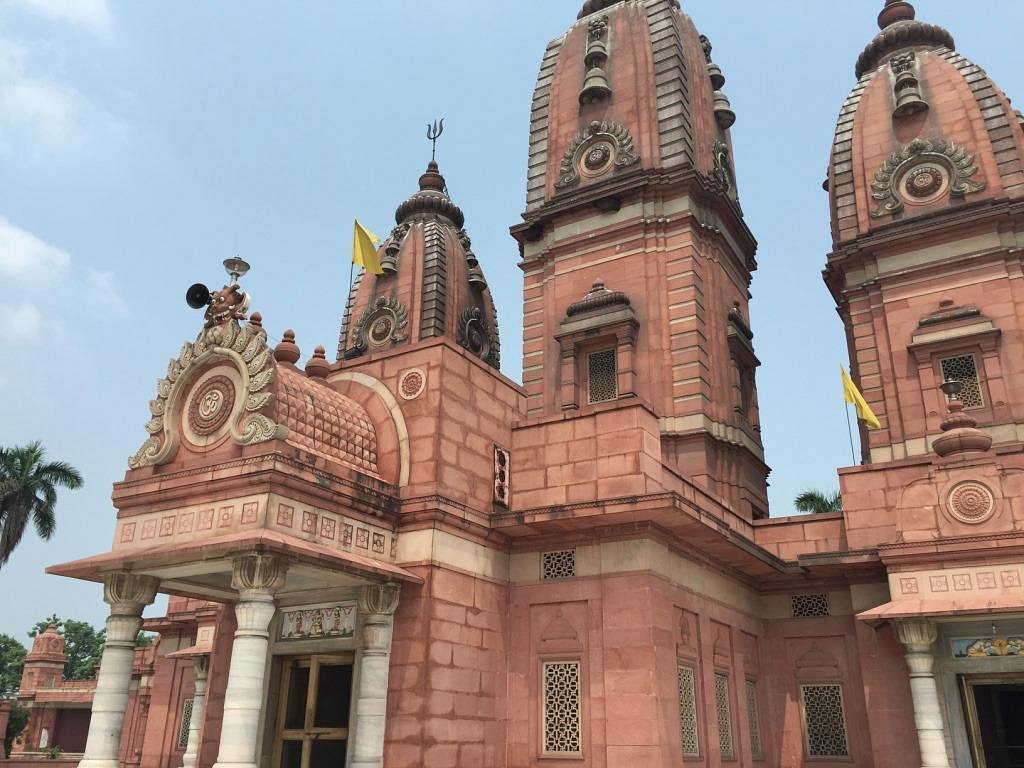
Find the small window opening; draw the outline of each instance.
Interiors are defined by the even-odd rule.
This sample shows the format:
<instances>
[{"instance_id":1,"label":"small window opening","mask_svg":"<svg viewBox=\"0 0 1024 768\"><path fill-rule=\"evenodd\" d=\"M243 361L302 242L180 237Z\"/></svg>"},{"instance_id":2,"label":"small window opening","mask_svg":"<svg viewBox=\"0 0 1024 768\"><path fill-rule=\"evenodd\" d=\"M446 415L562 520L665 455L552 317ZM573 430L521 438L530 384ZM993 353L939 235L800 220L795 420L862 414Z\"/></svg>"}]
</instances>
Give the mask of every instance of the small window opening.
<instances>
[{"instance_id":1,"label":"small window opening","mask_svg":"<svg viewBox=\"0 0 1024 768\"><path fill-rule=\"evenodd\" d=\"M616 350L613 348L588 354L588 397L589 403L597 403L613 400L618 397L617 382Z\"/></svg>"}]
</instances>

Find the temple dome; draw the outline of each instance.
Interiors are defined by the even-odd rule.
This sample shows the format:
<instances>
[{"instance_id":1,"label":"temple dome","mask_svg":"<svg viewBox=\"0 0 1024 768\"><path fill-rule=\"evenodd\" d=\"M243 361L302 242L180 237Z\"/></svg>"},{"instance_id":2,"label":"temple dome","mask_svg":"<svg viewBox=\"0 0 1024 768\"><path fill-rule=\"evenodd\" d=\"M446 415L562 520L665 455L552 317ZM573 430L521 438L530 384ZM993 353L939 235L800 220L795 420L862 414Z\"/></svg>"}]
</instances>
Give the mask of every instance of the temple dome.
<instances>
[{"instance_id":1,"label":"temple dome","mask_svg":"<svg viewBox=\"0 0 1024 768\"><path fill-rule=\"evenodd\" d=\"M549 43L542 62L532 104L527 199L527 221L541 209L554 206L561 210L576 200L603 193L613 195L656 172L696 170L708 181L735 197L728 130L737 118L724 92L725 76L711 58L711 45L674 0L643 0L628 2L586 0L574 25L562 36Z\"/></svg>"},{"instance_id":2,"label":"temple dome","mask_svg":"<svg viewBox=\"0 0 1024 768\"><path fill-rule=\"evenodd\" d=\"M829 191L835 244L843 243L896 222L981 203L1024 196L1024 136L1019 115L1014 111L1006 94L978 67L956 52L952 35L943 28L917 20L913 6L903 0L888 0L879 17L880 31L860 56L855 70L859 79L846 101L839 116L826 185Z\"/></svg>"},{"instance_id":3,"label":"temple dome","mask_svg":"<svg viewBox=\"0 0 1024 768\"><path fill-rule=\"evenodd\" d=\"M447 338L497 369L501 363L496 311L480 264L473 250L462 210L448 197L445 181L433 159L419 180L419 190L398 206L395 215L396 226L377 250L384 274L361 273L353 285L342 321L338 358L352 360L436 338Z\"/></svg>"}]
</instances>

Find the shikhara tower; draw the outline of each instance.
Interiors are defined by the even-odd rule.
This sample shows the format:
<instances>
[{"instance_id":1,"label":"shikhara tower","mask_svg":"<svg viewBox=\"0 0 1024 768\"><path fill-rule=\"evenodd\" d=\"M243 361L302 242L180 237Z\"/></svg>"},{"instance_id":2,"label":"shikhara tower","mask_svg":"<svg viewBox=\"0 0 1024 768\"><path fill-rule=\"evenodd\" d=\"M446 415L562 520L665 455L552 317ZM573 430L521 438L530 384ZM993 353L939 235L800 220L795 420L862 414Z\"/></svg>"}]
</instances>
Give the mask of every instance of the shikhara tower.
<instances>
[{"instance_id":1,"label":"shikhara tower","mask_svg":"<svg viewBox=\"0 0 1024 768\"><path fill-rule=\"evenodd\" d=\"M790 768L813 763L879 768L992 766L1018 746L998 723L1024 719L1024 423L1022 119L986 74L958 54L949 31L918 21L909 3L889 0L856 67L857 82L840 115L828 170L834 244L824 275L848 332L853 372L883 426L864 436L865 464L840 470L844 512L768 518L749 303L756 242L742 219L729 130L736 119L711 45L674 0L586 1L575 23L544 52L531 110L526 211L514 228L524 274L524 383L500 375L498 323L482 263L436 163L430 163L379 252L384 274L361 276L343 308L337 363L319 346L306 360L283 319L272 320L284 339L275 347L236 285L216 292L200 334L172 360L152 402L145 440L113 494L118 513L111 552L54 567L55 573L102 582L111 613L83 763L88 768L342 768L739 765ZM173 595L156 648L132 658L141 612L158 591ZM40 751L38 718L18 751ZM32 701L54 701L33 677Z\"/></svg>"}]
</instances>

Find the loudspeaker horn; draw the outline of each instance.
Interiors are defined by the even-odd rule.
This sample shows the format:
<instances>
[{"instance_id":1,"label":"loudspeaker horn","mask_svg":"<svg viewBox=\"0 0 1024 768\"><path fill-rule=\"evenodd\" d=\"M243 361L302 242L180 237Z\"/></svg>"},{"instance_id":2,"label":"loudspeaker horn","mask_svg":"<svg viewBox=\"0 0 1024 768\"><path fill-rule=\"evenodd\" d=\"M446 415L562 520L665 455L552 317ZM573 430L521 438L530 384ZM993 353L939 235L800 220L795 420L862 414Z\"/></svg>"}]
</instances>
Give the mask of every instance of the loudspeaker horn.
<instances>
[{"instance_id":1,"label":"loudspeaker horn","mask_svg":"<svg viewBox=\"0 0 1024 768\"><path fill-rule=\"evenodd\" d=\"M196 283L189 288L186 293L186 301L189 307L196 309L200 309L210 304L211 296L210 290L204 284Z\"/></svg>"}]
</instances>

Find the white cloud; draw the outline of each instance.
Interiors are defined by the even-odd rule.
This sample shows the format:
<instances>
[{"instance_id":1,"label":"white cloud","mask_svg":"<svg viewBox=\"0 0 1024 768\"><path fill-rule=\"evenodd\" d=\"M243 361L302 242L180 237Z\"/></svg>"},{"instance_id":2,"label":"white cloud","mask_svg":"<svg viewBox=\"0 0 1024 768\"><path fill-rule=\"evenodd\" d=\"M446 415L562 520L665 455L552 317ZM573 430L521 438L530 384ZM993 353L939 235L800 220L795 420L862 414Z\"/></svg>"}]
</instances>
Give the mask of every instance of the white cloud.
<instances>
[{"instance_id":1,"label":"white cloud","mask_svg":"<svg viewBox=\"0 0 1024 768\"><path fill-rule=\"evenodd\" d=\"M70 256L67 252L45 242L30 232L16 226L0 215L0 275L31 284L41 284L60 276L67 269L70 262Z\"/></svg>"},{"instance_id":2,"label":"white cloud","mask_svg":"<svg viewBox=\"0 0 1024 768\"><path fill-rule=\"evenodd\" d=\"M102 107L92 102L76 89L61 80L40 73L39 68L52 66L52 52L44 46L27 46L0 34L0 153L26 152L35 157L48 158L53 150L73 149L95 138L122 138L126 131L125 126Z\"/></svg>"},{"instance_id":3,"label":"white cloud","mask_svg":"<svg viewBox=\"0 0 1024 768\"><path fill-rule=\"evenodd\" d=\"M4 329L4 334L7 340L34 340L40 336L42 325L42 316L39 310L30 302L22 302L16 306L0 304L0 323Z\"/></svg>"},{"instance_id":4,"label":"white cloud","mask_svg":"<svg viewBox=\"0 0 1024 768\"><path fill-rule=\"evenodd\" d=\"M76 142L81 134L82 108L85 102L78 93L70 88L29 73L26 66L27 50L9 39L0 38L0 126L4 127L6 149L12 149L16 137L33 147L40 144L52 147Z\"/></svg>"},{"instance_id":5,"label":"white cloud","mask_svg":"<svg viewBox=\"0 0 1024 768\"><path fill-rule=\"evenodd\" d=\"M16 0L21 6L51 20L68 23L86 30L102 38L109 38L113 30L113 16L106 0Z\"/></svg>"},{"instance_id":6,"label":"white cloud","mask_svg":"<svg viewBox=\"0 0 1024 768\"><path fill-rule=\"evenodd\" d=\"M86 299L92 308L101 310L106 314L114 314L122 316L129 314L128 307L116 285L114 272L102 271L89 267L86 273Z\"/></svg>"}]
</instances>

